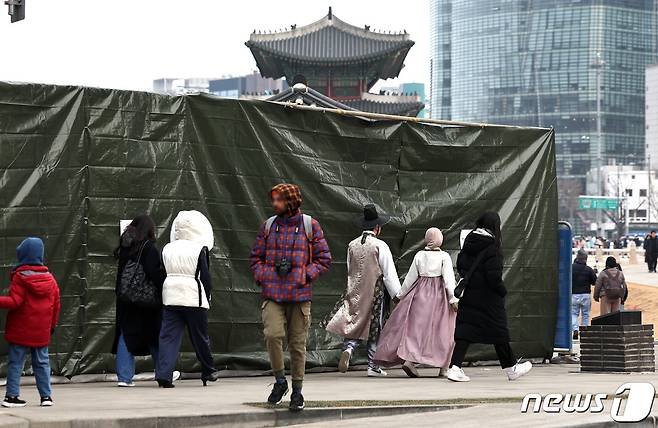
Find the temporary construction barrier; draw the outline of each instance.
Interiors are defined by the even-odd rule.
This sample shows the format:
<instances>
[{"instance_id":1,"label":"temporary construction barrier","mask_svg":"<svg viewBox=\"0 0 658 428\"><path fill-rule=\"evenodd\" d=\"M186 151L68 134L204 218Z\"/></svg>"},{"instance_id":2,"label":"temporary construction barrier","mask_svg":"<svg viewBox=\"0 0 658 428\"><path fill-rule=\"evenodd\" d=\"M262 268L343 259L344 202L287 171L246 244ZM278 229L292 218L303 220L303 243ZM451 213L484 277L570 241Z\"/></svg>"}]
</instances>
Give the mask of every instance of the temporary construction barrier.
<instances>
[{"instance_id":1,"label":"temporary construction barrier","mask_svg":"<svg viewBox=\"0 0 658 428\"><path fill-rule=\"evenodd\" d=\"M0 218L2 223L0 287L6 288L17 245L25 236L41 236L46 244L46 260L61 286L62 312L50 349L55 372L66 375L113 371L114 360L110 353L113 338L116 264L112 254L119 241L119 222L147 212L158 224L159 247L166 245L170 225L178 210L198 209L208 216L214 227L216 245L212 252L213 305L210 311L210 332L217 365L245 369L268 368L260 320L260 295L249 270L248 255L259 225L270 215L268 189L283 181L301 185L304 211L321 221L335 260L329 273L314 284L313 323L308 344L309 367L336 365L341 341L316 326L333 306L346 283L345 255L348 242L360 233L354 221L367 202L394 216L382 235L394 254L400 275L404 274L416 251L422 248L426 228L437 225L445 234L444 249L456 260L461 230L470 228L483 210L498 210L503 220L504 274L512 345L520 357L548 357L553 350L557 297L557 202L554 134L552 129L453 123L424 124L405 120L376 120L311 109L297 109L262 101L234 100L202 95L174 97L149 93L65 86L0 83ZM191 347L185 342L179 366L183 371L199 370ZM493 358L493 347L472 346L468 359ZM0 357L7 355L7 344L0 343ZM0 373L6 369L6 358L0 358Z\"/></svg>"}]
</instances>

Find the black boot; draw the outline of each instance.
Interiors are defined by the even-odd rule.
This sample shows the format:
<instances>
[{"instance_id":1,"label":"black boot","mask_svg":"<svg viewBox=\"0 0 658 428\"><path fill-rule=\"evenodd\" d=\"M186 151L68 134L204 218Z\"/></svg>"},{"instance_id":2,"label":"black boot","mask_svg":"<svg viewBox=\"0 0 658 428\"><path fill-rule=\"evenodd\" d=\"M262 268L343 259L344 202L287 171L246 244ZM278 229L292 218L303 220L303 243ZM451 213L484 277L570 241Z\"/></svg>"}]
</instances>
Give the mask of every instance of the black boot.
<instances>
[{"instance_id":1,"label":"black boot","mask_svg":"<svg viewBox=\"0 0 658 428\"><path fill-rule=\"evenodd\" d=\"M289 410L292 412L298 412L303 410L305 406L304 399L300 389L293 389L289 406Z\"/></svg>"},{"instance_id":2,"label":"black boot","mask_svg":"<svg viewBox=\"0 0 658 428\"><path fill-rule=\"evenodd\" d=\"M276 405L280 403L285 395L287 394L289 390L287 380L286 382L285 377L282 382L276 382L273 387L271 393L268 398L268 403L272 405Z\"/></svg>"},{"instance_id":3,"label":"black boot","mask_svg":"<svg viewBox=\"0 0 658 428\"><path fill-rule=\"evenodd\" d=\"M159 379L156 379L157 382L160 388L174 388L175 386L172 381Z\"/></svg>"},{"instance_id":4,"label":"black boot","mask_svg":"<svg viewBox=\"0 0 658 428\"><path fill-rule=\"evenodd\" d=\"M207 386L207 382L216 382L219 378L220 372L221 371L217 370L207 375L202 375L201 380L202 380L203 386Z\"/></svg>"},{"instance_id":5,"label":"black boot","mask_svg":"<svg viewBox=\"0 0 658 428\"><path fill-rule=\"evenodd\" d=\"M577 340L579 337L579 332L578 330L574 330L573 333L573 340Z\"/></svg>"}]
</instances>

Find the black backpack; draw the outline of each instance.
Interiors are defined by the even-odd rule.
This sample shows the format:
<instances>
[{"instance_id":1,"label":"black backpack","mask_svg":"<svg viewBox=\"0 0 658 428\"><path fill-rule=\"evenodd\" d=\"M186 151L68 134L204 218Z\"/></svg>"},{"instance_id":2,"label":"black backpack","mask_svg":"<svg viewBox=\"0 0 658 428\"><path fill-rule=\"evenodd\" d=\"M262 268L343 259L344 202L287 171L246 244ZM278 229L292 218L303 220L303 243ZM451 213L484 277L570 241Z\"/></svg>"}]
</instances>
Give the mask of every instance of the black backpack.
<instances>
[{"instance_id":1,"label":"black backpack","mask_svg":"<svg viewBox=\"0 0 658 428\"><path fill-rule=\"evenodd\" d=\"M147 277L140 260L144 249L148 241L141 246L138 256L136 260L130 259L127 262L122 272L116 294L119 301L139 306L153 308L162 306L162 300L160 291L156 285Z\"/></svg>"}]
</instances>

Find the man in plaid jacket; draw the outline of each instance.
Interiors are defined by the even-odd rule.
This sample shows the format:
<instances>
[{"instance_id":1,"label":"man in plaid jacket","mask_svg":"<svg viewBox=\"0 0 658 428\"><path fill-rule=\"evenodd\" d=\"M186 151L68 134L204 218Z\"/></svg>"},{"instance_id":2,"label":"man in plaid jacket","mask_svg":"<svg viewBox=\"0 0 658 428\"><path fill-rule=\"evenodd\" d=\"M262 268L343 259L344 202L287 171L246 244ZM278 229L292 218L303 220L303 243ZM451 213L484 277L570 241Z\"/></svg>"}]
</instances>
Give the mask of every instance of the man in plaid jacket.
<instances>
[{"instance_id":1,"label":"man in plaid jacket","mask_svg":"<svg viewBox=\"0 0 658 428\"><path fill-rule=\"evenodd\" d=\"M312 282L329 269L331 262L331 255L320 224L314 219L305 218L300 209L302 197L298 186L291 184L279 184L270 191L272 206L277 216L273 222L265 222L261 226L250 257L251 268L255 280L262 290L263 300L261 311L264 327L264 334L272 368L276 381L267 402L273 404L279 403L289 390L284 369L283 338L287 335L291 359L292 387L290 410L297 411L304 409L304 400L301 392L305 369L306 341L311 318ZM306 231L304 224L310 224L312 231Z\"/></svg>"}]
</instances>

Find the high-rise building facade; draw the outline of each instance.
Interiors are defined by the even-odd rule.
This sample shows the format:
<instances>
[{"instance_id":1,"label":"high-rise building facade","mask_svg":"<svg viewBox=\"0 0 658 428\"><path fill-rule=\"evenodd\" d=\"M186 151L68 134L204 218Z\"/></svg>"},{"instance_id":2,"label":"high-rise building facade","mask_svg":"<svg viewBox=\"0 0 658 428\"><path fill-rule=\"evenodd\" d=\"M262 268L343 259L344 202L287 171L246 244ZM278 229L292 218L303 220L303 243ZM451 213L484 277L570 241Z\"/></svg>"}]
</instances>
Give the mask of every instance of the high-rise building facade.
<instances>
[{"instance_id":1,"label":"high-rise building facade","mask_svg":"<svg viewBox=\"0 0 658 428\"><path fill-rule=\"evenodd\" d=\"M656 62L657 27L656 16L657 0L430 0L431 38L431 114L434 118L535 126L554 127L556 132L558 175L562 180L572 180L584 189L584 177L590 168L612 163L642 165L645 160L645 66Z\"/></svg>"},{"instance_id":2,"label":"high-rise building facade","mask_svg":"<svg viewBox=\"0 0 658 428\"><path fill-rule=\"evenodd\" d=\"M453 0L430 0L430 109L430 117L438 119L451 120L451 75L452 5Z\"/></svg>"},{"instance_id":3,"label":"high-rise building facade","mask_svg":"<svg viewBox=\"0 0 658 428\"><path fill-rule=\"evenodd\" d=\"M648 168L654 169L658 169L658 64L652 64L646 68L645 83L646 87L645 100L645 120L646 164Z\"/></svg>"}]
</instances>

